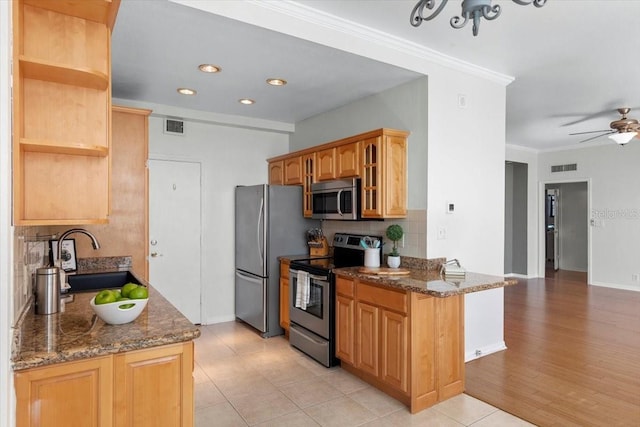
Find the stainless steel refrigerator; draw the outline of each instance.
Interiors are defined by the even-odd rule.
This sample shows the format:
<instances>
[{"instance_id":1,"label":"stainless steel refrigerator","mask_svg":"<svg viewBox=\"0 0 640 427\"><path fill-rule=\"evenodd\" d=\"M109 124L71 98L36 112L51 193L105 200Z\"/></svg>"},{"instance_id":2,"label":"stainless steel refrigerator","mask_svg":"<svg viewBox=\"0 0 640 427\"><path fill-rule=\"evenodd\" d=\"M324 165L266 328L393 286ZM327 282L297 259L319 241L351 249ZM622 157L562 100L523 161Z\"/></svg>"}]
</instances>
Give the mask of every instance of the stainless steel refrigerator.
<instances>
[{"instance_id":1,"label":"stainless steel refrigerator","mask_svg":"<svg viewBox=\"0 0 640 427\"><path fill-rule=\"evenodd\" d=\"M319 220L304 219L302 209L302 187L294 186L254 185L256 186L236 186L235 199L235 313L237 318L249 324L260 331L263 337L279 336L284 332L279 323L279 256L303 254L308 253L306 231L311 228L318 228L320 224Z\"/></svg>"}]
</instances>

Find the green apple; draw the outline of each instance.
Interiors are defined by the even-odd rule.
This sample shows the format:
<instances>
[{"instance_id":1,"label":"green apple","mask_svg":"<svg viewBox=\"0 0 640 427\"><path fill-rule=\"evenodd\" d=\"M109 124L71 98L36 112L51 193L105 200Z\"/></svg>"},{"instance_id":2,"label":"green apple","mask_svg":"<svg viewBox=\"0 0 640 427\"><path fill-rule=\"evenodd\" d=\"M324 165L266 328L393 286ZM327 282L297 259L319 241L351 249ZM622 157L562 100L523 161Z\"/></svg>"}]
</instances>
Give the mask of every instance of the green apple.
<instances>
[{"instance_id":1,"label":"green apple","mask_svg":"<svg viewBox=\"0 0 640 427\"><path fill-rule=\"evenodd\" d=\"M110 290L101 290L96 296L94 301L96 305L111 303L116 301L116 295Z\"/></svg>"},{"instance_id":2,"label":"green apple","mask_svg":"<svg viewBox=\"0 0 640 427\"><path fill-rule=\"evenodd\" d=\"M130 297L129 293L130 295L131 290L136 289L138 286L138 284L132 283L131 282L126 284L121 288L121 295L124 297Z\"/></svg>"},{"instance_id":3,"label":"green apple","mask_svg":"<svg viewBox=\"0 0 640 427\"><path fill-rule=\"evenodd\" d=\"M148 292L146 287L142 286L138 286L138 287L130 291L129 296L129 298L134 299L144 299L148 298Z\"/></svg>"}]
</instances>

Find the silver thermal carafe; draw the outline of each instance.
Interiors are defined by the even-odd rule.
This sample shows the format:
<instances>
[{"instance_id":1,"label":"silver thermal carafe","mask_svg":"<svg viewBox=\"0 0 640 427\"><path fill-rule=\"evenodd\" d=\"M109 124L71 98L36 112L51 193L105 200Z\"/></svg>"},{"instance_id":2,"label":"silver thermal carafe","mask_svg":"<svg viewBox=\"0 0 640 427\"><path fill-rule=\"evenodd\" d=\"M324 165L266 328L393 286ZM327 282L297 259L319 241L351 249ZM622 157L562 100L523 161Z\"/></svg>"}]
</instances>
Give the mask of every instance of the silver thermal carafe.
<instances>
[{"instance_id":1,"label":"silver thermal carafe","mask_svg":"<svg viewBox=\"0 0 640 427\"><path fill-rule=\"evenodd\" d=\"M51 314L59 312L60 298L59 269L55 267L43 267L36 270L36 305L35 310L36 314Z\"/></svg>"}]
</instances>

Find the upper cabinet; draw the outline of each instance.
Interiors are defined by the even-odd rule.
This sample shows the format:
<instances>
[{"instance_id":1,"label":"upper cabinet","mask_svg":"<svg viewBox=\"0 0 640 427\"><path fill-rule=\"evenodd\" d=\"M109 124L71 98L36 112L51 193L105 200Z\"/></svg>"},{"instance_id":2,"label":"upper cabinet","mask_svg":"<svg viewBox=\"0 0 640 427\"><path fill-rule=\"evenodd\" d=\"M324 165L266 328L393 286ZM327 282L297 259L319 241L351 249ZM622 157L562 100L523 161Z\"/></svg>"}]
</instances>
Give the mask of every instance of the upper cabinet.
<instances>
[{"instance_id":1,"label":"upper cabinet","mask_svg":"<svg viewBox=\"0 0 640 427\"><path fill-rule=\"evenodd\" d=\"M311 185L315 182L345 178L361 178L362 208L361 216L366 219L402 218L407 216L407 138L410 132L383 128L269 159L269 184L280 184L303 185L303 209L305 217L312 217L312 202Z\"/></svg>"},{"instance_id":2,"label":"upper cabinet","mask_svg":"<svg viewBox=\"0 0 640 427\"><path fill-rule=\"evenodd\" d=\"M107 223L109 212L110 142L111 114L111 32L119 5L119 0L68 0L64 1L16 0L13 9L14 45L13 58L13 115L14 225L55 225Z\"/></svg>"}]
</instances>

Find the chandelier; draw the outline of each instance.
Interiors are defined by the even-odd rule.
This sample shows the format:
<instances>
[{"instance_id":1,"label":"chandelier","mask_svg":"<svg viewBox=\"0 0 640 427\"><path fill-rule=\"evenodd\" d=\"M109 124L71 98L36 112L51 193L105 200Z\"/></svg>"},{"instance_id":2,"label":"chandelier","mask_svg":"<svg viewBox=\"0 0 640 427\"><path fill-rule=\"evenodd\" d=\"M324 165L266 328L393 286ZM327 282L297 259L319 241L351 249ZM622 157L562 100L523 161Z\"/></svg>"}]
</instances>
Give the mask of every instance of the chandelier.
<instances>
[{"instance_id":1,"label":"chandelier","mask_svg":"<svg viewBox=\"0 0 640 427\"><path fill-rule=\"evenodd\" d=\"M481 16L488 20L494 20L501 14L501 5L492 6L492 0L462 0L462 16L455 16L451 18L450 25L454 28L458 29L463 28L471 19L473 22L473 35L477 37ZM425 17L424 15L425 9L432 10L436 7L438 0L419 0L413 9L410 18L411 25L418 27L424 21L429 21L436 17L447 4L448 0L440 0L441 2L434 12ZM511 0L515 3L522 5L528 5L533 3L535 7L539 8L545 5L546 0Z\"/></svg>"}]
</instances>

